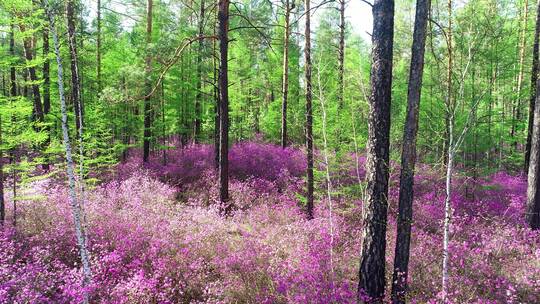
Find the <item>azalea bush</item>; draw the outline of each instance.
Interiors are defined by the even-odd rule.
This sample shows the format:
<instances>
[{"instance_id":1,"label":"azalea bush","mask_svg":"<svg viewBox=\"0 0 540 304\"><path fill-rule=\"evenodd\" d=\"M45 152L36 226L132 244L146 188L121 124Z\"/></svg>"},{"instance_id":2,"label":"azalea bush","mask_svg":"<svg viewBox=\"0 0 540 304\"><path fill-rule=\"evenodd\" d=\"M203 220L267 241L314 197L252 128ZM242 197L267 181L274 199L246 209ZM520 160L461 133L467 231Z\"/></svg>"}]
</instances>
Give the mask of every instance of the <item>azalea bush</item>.
<instances>
[{"instance_id":1,"label":"azalea bush","mask_svg":"<svg viewBox=\"0 0 540 304\"><path fill-rule=\"evenodd\" d=\"M351 155L330 173L340 180L330 203L326 198L324 180L319 180L314 221L306 221L302 200L305 159L302 151L246 141L232 148L230 196L233 207L230 216L224 217L219 213L218 192L211 147L203 145L168 151L168 162L164 165L157 156L144 169L134 169L141 159L132 159L118 167L116 176L84 194L93 281L87 288L95 303L355 303L361 235L362 199L339 191L357 182L356 156ZM540 303L540 233L529 230L523 221L526 185L524 178L501 172L483 179L472 180L461 176L455 176L450 253L450 299L452 303ZM0 303L74 303L82 300L82 273L72 225L72 217L66 186L56 180L42 180L32 184L31 191L39 195L19 203L18 227L5 226L0 232ZM414 217L410 269L410 303L435 303L440 300L444 180L437 170L422 165L415 179ZM387 275L391 279L397 204L398 169L395 165L392 172L387 240ZM364 178L364 159L359 156L360 178ZM348 166L349 179L342 172L344 166Z\"/></svg>"}]
</instances>

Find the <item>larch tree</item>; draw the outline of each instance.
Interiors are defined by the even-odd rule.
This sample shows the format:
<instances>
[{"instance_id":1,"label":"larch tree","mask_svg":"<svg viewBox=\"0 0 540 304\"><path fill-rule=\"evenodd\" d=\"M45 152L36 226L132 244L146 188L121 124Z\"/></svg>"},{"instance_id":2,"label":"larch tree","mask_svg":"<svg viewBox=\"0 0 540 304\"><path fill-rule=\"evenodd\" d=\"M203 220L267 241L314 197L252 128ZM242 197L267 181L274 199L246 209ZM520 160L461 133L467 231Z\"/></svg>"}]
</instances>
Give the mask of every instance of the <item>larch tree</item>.
<instances>
[{"instance_id":1,"label":"larch tree","mask_svg":"<svg viewBox=\"0 0 540 304\"><path fill-rule=\"evenodd\" d=\"M373 16L371 81L371 93L369 101L368 135L366 169L367 188L365 193L361 252L359 275L359 282L357 295L360 302L371 303L382 303L385 290L385 266L388 186L389 170L390 111L391 101L394 20L394 0L376 0L373 4L372 10Z\"/></svg>"},{"instance_id":2,"label":"larch tree","mask_svg":"<svg viewBox=\"0 0 540 304\"><path fill-rule=\"evenodd\" d=\"M313 219L314 191L314 178L313 165L314 161L313 150L313 119L312 98L313 94L312 89L312 71L311 48L311 37L310 14L311 14L310 7L310 0L305 0L305 7L306 11L305 20L305 46L304 50L305 58L306 104L306 131L307 165L307 211L308 219Z\"/></svg>"},{"instance_id":3,"label":"larch tree","mask_svg":"<svg viewBox=\"0 0 540 304\"><path fill-rule=\"evenodd\" d=\"M414 174L416 158L416 143L418 128L418 121L422 82L426 36L427 22L431 3L430 0L417 0L412 49L411 61L409 75L406 119L404 128L401 161L400 184L396 240L392 284L392 303L405 303L405 299L407 288L408 267L410 254L410 247L412 216Z\"/></svg>"}]
</instances>

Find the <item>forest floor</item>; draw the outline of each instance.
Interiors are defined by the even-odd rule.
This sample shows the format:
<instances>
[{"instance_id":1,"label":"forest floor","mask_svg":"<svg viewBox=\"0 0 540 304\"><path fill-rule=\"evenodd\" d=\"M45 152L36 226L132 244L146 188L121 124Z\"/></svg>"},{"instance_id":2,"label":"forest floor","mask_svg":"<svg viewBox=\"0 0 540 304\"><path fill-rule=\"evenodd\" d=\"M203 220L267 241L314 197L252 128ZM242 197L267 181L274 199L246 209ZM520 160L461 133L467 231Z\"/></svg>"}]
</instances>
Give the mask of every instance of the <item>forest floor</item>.
<instances>
[{"instance_id":1,"label":"forest floor","mask_svg":"<svg viewBox=\"0 0 540 304\"><path fill-rule=\"evenodd\" d=\"M315 220L307 221L302 205L305 161L304 152L293 148L283 149L273 145L249 142L234 145L230 153L230 193L233 210L228 217L220 216L216 177L213 168L213 148L204 144L168 151L165 166L161 155L156 155L145 169L140 169L140 157L135 155L117 167L105 182L85 192L85 205L93 281L89 288L95 303L354 303L361 238L363 158L351 157L331 167L332 200L327 199L323 172L317 173L317 194ZM501 172L474 180L455 174L450 252L450 303L540 303L540 233L527 229L523 219L526 196L526 183L523 177ZM77 303L82 299L81 272L75 239L67 190L62 180L44 179L30 183L33 195L18 201L17 228L8 223L0 234L0 303ZM427 165L419 165L415 179L414 217L410 267L410 303L437 303L441 282L444 175ZM392 165L387 238L387 275L390 282L395 238L399 167ZM12 215L11 199L8 194L8 218Z\"/></svg>"}]
</instances>

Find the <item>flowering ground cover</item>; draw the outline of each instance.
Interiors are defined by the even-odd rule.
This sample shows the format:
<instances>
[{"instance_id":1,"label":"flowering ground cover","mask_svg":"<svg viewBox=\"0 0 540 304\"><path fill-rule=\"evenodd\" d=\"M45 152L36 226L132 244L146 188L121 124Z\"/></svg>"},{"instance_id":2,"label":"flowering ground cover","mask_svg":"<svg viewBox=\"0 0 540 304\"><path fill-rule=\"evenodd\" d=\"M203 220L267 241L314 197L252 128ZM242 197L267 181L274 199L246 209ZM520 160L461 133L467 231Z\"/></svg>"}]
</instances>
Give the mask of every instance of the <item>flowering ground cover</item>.
<instances>
[{"instance_id":1,"label":"flowering ground cover","mask_svg":"<svg viewBox=\"0 0 540 304\"><path fill-rule=\"evenodd\" d=\"M284 149L268 144L245 142L232 147L230 161L232 214L227 217L220 215L212 146L200 145L169 151L165 165L157 155L145 169L138 169L141 159L133 158L118 166L114 174L103 183L85 192L85 205L93 282L89 288L94 303L354 303L356 295L362 219L361 185L364 159L360 157L357 171L353 154L332 168L332 201L326 199L324 178L318 178L315 220L306 220L302 202L305 161L304 152L293 148ZM455 176L450 251L450 302L455 303L540 303L540 233L528 229L523 219L526 195L526 183L523 177L501 172L476 180ZM0 234L0 303L72 303L81 302L83 291L80 285L82 277L66 185L52 178L31 183L29 191L34 194L18 204L18 222L16 227L7 224ZM410 273L410 303L436 303L440 297L444 190L443 174L428 166L420 165L416 174ZM399 170L394 166L391 178L389 217L387 233L387 275L390 282L395 238Z\"/></svg>"}]
</instances>

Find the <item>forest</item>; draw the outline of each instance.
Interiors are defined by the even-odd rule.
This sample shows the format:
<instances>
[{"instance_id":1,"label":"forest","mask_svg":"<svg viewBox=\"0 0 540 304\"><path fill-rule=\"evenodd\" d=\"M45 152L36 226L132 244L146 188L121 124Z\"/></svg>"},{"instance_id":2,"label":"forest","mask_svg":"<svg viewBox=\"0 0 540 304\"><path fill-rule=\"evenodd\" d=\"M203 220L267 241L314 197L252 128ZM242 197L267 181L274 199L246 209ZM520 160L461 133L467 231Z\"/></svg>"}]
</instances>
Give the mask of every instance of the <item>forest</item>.
<instances>
[{"instance_id":1,"label":"forest","mask_svg":"<svg viewBox=\"0 0 540 304\"><path fill-rule=\"evenodd\" d=\"M284 303L443 303L540 303L540 1L519 0L0 0L0 303Z\"/></svg>"}]
</instances>

